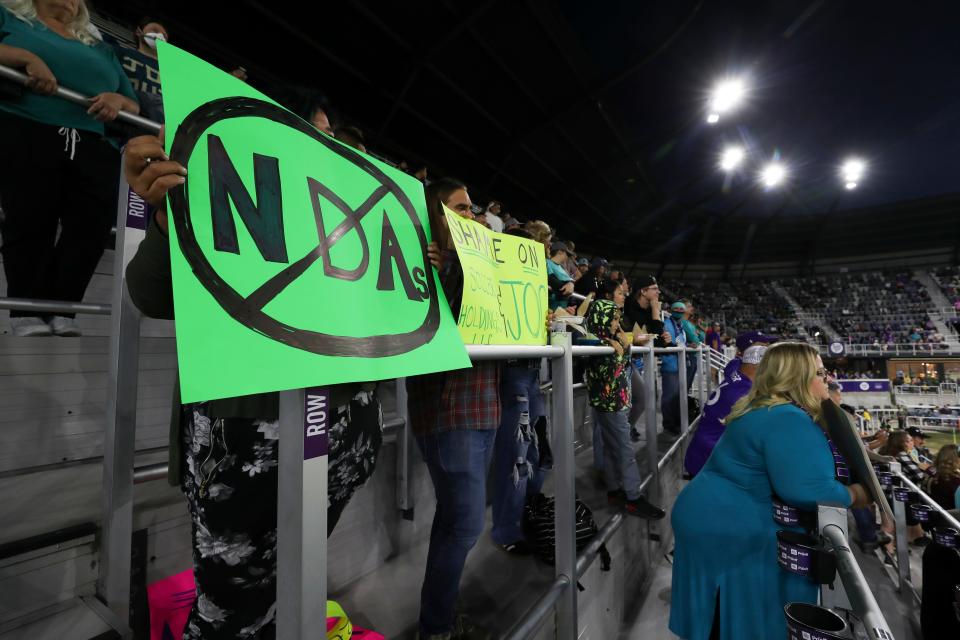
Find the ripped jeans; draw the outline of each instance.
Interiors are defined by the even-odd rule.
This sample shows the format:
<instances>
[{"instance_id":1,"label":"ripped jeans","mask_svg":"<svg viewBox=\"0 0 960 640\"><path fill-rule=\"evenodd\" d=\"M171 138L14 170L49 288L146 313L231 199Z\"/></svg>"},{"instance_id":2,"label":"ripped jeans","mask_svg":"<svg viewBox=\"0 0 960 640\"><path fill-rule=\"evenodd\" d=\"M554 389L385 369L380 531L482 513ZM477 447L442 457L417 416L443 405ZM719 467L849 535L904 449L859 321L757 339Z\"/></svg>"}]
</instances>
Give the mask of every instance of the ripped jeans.
<instances>
[{"instance_id":1,"label":"ripped jeans","mask_svg":"<svg viewBox=\"0 0 960 640\"><path fill-rule=\"evenodd\" d=\"M539 384L539 370L505 366L501 372L501 397L502 415L494 446L492 509L493 523L491 535L496 544L510 544L523 539L521 524L524 506L528 498L540 492L544 479L544 470L540 468L538 442L534 426L538 418L544 415L543 400Z\"/></svg>"}]
</instances>

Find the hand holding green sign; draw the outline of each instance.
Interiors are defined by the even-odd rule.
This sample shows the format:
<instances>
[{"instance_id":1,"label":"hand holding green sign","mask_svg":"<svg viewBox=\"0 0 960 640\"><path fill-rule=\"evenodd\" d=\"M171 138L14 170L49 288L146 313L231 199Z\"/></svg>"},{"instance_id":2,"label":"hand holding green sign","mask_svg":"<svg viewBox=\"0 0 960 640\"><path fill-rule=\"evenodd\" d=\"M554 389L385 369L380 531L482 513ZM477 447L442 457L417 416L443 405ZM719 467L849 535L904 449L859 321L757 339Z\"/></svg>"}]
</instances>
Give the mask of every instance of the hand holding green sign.
<instances>
[{"instance_id":1,"label":"hand holding green sign","mask_svg":"<svg viewBox=\"0 0 960 640\"><path fill-rule=\"evenodd\" d=\"M186 184L171 191L171 255L182 400L186 402L328 384L383 379L465 367L470 364L426 254L429 235L422 184L402 172L333 140L237 79L172 46L160 46L169 156L188 168Z\"/></svg>"},{"instance_id":2,"label":"hand holding green sign","mask_svg":"<svg viewBox=\"0 0 960 640\"><path fill-rule=\"evenodd\" d=\"M505 344L538 345L546 344L547 279L544 247L536 241L491 231L474 222L461 217L444 206L451 239L455 246L464 274L464 287L458 327L463 341L469 344Z\"/></svg>"}]
</instances>

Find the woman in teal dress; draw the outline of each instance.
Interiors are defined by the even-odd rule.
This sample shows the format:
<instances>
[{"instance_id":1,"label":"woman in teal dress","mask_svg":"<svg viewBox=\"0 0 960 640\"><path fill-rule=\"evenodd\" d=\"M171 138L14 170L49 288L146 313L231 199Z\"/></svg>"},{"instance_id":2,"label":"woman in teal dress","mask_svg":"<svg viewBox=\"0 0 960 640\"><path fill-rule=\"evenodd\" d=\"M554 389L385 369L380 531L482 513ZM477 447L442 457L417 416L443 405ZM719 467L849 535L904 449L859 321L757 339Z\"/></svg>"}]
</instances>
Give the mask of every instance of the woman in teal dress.
<instances>
[{"instance_id":1,"label":"woman in teal dress","mask_svg":"<svg viewBox=\"0 0 960 640\"><path fill-rule=\"evenodd\" d=\"M759 366L751 392L733 407L724 433L702 471L678 496L671 516L676 542L669 628L684 640L761 638L771 640L787 637L782 607L789 602L817 603L818 586L806 578L783 571L777 563L776 531L782 528L772 518L772 497L775 493L785 504L812 512L820 504L848 507L868 504L867 494L861 485L846 486L836 479L833 454L824 431L816 424L822 400L827 399L826 374L816 348L801 343L779 343L769 348Z\"/></svg>"}]
</instances>

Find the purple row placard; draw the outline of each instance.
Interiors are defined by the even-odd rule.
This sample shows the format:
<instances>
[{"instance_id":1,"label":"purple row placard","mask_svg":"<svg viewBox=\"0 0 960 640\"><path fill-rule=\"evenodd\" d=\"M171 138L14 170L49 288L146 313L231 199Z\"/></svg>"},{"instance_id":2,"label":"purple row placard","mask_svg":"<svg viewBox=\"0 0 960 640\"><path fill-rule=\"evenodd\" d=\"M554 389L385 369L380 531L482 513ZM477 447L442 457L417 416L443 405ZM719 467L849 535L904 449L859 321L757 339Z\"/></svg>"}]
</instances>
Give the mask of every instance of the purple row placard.
<instances>
[{"instance_id":1,"label":"purple row placard","mask_svg":"<svg viewBox=\"0 0 960 640\"><path fill-rule=\"evenodd\" d=\"M148 225L150 210L150 205L137 194L132 189L128 187L128 193L126 223L126 227L142 230L146 230Z\"/></svg>"},{"instance_id":2,"label":"purple row placard","mask_svg":"<svg viewBox=\"0 0 960 640\"><path fill-rule=\"evenodd\" d=\"M329 387L314 387L305 389L304 422L304 461L327 455L329 446L330 404Z\"/></svg>"}]
</instances>

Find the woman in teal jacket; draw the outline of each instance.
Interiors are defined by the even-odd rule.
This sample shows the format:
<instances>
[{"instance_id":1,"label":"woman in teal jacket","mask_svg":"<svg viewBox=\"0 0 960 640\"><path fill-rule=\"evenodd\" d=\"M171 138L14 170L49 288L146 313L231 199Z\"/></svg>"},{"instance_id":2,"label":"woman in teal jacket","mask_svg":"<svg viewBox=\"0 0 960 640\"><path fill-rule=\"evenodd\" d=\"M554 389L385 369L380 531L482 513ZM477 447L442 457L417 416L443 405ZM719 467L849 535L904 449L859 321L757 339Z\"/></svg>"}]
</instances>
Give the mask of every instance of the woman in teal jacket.
<instances>
[{"instance_id":1,"label":"woman in teal jacket","mask_svg":"<svg viewBox=\"0 0 960 640\"><path fill-rule=\"evenodd\" d=\"M816 424L821 401L827 398L826 375L816 349L803 343L780 343L770 347L761 362L751 392L733 407L724 433L703 469L678 497L671 515L676 541L669 629L686 640L761 638L770 639L787 637L782 607L789 602L817 603L818 586L806 578L785 572L777 564L776 531L783 528L772 519L772 494L787 504L803 510L815 510L819 503L845 507L867 505L867 494L860 485L846 486L837 479L831 447L824 431Z\"/></svg>"}]
</instances>

